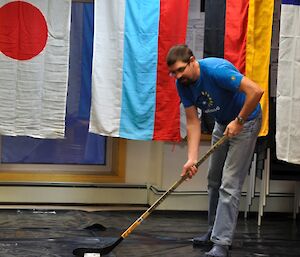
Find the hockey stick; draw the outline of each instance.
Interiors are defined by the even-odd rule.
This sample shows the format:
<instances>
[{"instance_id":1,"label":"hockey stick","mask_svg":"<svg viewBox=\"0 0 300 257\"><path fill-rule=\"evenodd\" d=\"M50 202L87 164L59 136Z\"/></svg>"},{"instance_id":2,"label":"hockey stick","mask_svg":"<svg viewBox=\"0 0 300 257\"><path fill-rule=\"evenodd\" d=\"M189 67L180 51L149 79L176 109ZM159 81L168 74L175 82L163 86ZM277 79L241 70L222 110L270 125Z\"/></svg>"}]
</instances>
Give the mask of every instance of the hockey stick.
<instances>
[{"instance_id":1,"label":"hockey stick","mask_svg":"<svg viewBox=\"0 0 300 257\"><path fill-rule=\"evenodd\" d=\"M86 253L98 253L102 255L108 254L109 253L118 245L138 226L150 215L163 200L172 192L184 181L188 178L188 174L187 173L183 176L177 181L152 205L129 227L127 229L120 237L117 241L103 248L77 248L73 251L73 255L77 256L78 257L84 257L85 252ZM218 140L200 160L195 164L196 168L198 168L216 149L226 141L227 137L223 136L222 138Z\"/></svg>"}]
</instances>

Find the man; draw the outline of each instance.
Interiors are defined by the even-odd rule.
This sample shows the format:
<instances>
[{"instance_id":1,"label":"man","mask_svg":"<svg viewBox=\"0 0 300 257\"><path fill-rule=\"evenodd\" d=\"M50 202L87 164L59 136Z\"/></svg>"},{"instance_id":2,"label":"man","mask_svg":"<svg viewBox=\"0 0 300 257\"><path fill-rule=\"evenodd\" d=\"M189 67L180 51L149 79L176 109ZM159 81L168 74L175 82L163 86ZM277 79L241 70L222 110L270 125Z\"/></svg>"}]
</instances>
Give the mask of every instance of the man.
<instances>
[{"instance_id":1,"label":"man","mask_svg":"<svg viewBox=\"0 0 300 257\"><path fill-rule=\"evenodd\" d=\"M212 135L212 143L214 143L224 135L228 136L228 140L213 153L209 161L208 180L208 190L209 202L208 217L209 229L205 235L193 239L194 244L213 242L213 246L206 256L213 256L224 257L228 256L229 248L232 242L238 215L239 201L243 184L251 163L256 141L261 125L261 108L259 103L264 91L254 82L244 76L229 62L220 58L207 58L200 60L196 60L191 50L185 45L176 45L171 48L167 56L167 63L170 75L176 78L177 91L185 108L188 146L188 157L182 171L182 175L188 173L191 178L197 171L195 164L198 159L201 130L201 126L198 116L197 107L206 113L211 113L215 119L214 129Z\"/></svg>"}]
</instances>

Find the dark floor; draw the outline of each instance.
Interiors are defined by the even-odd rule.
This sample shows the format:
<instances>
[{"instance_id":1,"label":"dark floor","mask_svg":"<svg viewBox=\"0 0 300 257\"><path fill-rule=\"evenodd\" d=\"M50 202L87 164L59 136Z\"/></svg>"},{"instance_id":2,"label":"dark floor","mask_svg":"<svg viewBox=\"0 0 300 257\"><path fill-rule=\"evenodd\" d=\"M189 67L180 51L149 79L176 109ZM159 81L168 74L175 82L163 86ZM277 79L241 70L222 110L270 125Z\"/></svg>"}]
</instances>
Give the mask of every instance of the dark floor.
<instances>
[{"instance_id":1,"label":"dark floor","mask_svg":"<svg viewBox=\"0 0 300 257\"><path fill-rule=\"evenodd\" d=\"M73 257L72 250L78 247L102 247L116 241L120 236L143 212L139 211L103 211L99 212L36 210L0 210L0 257ZM206 213L201 212L165 212L155 211L111 252L107 257L159 257L200 257L209 249L193 248L190 240L196 235L206 231ZM246 257L254 256L258 257L269 256L275 257L280 256L286 257L291 256L300 257L300 226L298 222L293 220L291 214L278 214L274 215L268 214L264 217L261 228L257 227L257 216L253 213L247 220L239 219L235 238L231 252L231 257ZM96 224L102 225L97 229L86 229L86 227Z\"/></svg>"}]
</instances>

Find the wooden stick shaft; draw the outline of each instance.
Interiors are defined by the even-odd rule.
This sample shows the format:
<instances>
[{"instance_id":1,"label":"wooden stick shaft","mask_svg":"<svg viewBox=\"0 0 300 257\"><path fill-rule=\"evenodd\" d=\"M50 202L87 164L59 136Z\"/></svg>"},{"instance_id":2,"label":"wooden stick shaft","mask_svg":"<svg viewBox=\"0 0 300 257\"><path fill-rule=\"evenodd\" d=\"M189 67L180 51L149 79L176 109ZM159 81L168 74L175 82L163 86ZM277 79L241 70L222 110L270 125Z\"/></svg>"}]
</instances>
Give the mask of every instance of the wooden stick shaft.
<instances>
[{"instance_id":1,"label":"wooden stick shaft","mask_svg":"<svg viewBox=\"0 0 300 257\"><path fill-rule=\"evenodd\" d=\"M125 238L138 226L150 215L163 200L171 193L184 181L188 178L188 174L186 174L183 176L177 181L159 198L135 221L120 237ZM227 138L228 137L224 136L214 144L209 150L195 165L197 168L215 151L218 147L224 143Z\"/></svg>"}]
</instances>

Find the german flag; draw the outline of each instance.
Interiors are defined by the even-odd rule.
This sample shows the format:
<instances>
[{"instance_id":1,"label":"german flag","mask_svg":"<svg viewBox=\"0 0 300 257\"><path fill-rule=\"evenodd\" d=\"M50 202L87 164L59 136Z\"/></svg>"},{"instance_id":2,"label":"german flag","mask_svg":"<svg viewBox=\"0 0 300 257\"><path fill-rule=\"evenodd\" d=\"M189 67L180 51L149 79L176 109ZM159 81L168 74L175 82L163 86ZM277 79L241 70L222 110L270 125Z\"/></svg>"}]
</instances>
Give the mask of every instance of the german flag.
<instances>
[{"instance_id":1,"label":"german flag","mask_svg":"<svg viewBox=\"0 0 300 257\"><path fill-rule=\"evenodd\" d=\"M205 13L205 20L204 57L212 56L223 57L231 62L245 75L257 83L263 88L265 92L261 100L261 104L263 112L263 123L259 136L267 136L269 129L269 71L272 29L274 2L273 0L206 0Z\"/></svg>"}]
</instances>

